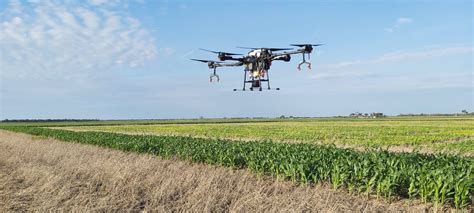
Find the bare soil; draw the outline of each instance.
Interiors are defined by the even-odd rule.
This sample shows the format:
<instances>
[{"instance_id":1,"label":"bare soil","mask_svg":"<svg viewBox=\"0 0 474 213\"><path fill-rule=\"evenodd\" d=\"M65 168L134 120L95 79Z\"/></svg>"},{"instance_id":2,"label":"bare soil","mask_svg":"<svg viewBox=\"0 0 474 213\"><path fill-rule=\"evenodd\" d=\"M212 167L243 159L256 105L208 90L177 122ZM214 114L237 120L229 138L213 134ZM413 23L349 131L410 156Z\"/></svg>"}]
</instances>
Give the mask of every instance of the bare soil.
<instances>
[{"instance_id":1,"label":"bare soil","mask_svg":"<svg viewBox=\"0 0 474 213\"><path fill-rule=\"evenodd\" d=\"M145 154L129 153L87 145L63 142L47 138L37 137L0 130L0 212L9 211L43 211L52 210L75 211L96 211L125 210L140 211L144 210L210 212L253 212L270 211L274 212L289 211L336 212L420 212L433 211L429 205L420 204L415 201L379 199L362 195L351 194L343 190L332 190L330 186L318 184L310 186L299 185L269 177L259 177L246 170L239 170L175 160L168 160Z\"/></svg>"}]
</instances>

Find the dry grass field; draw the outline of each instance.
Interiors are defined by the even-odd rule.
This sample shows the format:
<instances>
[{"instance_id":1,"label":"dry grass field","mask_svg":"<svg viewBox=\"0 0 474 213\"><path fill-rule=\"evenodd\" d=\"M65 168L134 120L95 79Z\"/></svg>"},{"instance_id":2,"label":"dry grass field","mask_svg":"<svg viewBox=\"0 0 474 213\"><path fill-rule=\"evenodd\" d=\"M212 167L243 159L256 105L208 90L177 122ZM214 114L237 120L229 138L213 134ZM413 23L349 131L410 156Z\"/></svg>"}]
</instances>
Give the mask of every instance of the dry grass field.
<instances>
[{"instance_id":1,"label":"dry grass field","mask_svg":"<svg viewBox=\"0 0 474 213\"><path fill-rule=\"evenodd\" d=\"M267 177L258 177L246 170L239 170L181 161L166 160L146 154L127 153L88 145L61 142L56 140L0 130L0 211L28 211L61 210L71 211L102 210L141 210L182 211L186 210L212 212L230 211L234 212L287 211L352 212L390 212L409 211L424 212L431 209L429 205L412 203L417 201L403 201L380 199L352 194L342 190L332 190L331 187L319 184L308 187Z\"/></svg>"}]
</instances>

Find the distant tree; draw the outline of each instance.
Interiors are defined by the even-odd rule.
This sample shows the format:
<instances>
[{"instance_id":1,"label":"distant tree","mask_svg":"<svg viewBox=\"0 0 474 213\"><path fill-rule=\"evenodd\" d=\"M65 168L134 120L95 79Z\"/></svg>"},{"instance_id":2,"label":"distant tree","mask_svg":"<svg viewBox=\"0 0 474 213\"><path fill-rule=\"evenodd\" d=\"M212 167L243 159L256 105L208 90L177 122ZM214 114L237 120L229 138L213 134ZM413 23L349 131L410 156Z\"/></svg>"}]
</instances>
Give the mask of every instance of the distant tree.
<instances>
[{"instance_id":1,"label":"distant tree","mask_svg":"<svg viewBox=\"0 0 474 213\"><path fill-rule=\"evenodd\" d=\"M281 114L280 119L285 119L286 118L283 114L282 116Z\"/></svg>"},{"instance_id":2,"label":"distant tree","mask_svg":"<svg viewBox=\"0 0 474 213\"><path fill-rule=\"evenodd\" d=\"M466 110L462 110L463 115L464 114L468 114L468 111Z\"/></svg>"}]
</instances>

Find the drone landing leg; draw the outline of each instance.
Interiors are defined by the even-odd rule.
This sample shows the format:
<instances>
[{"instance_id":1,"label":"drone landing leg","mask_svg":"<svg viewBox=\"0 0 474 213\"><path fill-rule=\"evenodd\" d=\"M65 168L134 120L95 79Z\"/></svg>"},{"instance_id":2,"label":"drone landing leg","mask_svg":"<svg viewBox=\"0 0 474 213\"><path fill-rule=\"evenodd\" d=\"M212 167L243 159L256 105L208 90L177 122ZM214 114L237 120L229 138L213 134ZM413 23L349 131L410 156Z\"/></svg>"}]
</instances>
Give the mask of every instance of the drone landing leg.
<instances>
[{"instance_id":1,"label":"drone landing leg","mask_svg":"<svg viewBox=\"0 0 474 213\"><path fill-rule=\"evenodd\" d=\"M267 75L267 82L268 90L272 89L270 87L270 85L269 74L267 70L266 77Z\"/></svg>"},{"instance_id":2,"label":"drone landing leg","mask_svg":"<svg viewBox=\"0 0 474 213\"><path fill-rule=\"evenodd\" d=\"M246 83L246 81L247 71L244 71L244 78L243 87L243 91L245 91Z\"/></svg>"}]
</instances>

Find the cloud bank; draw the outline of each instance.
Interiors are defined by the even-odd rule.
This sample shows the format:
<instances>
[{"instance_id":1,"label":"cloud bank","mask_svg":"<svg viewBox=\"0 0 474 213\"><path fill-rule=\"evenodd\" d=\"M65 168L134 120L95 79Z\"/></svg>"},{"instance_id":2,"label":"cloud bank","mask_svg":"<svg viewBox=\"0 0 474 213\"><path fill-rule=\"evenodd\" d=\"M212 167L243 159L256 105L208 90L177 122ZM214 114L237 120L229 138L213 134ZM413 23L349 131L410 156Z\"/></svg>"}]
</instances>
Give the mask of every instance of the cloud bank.
<instances>
[{"instance_id":1,"label":"cloud bank","mask_svg":"<svg viewBox=\"0 0 474 213\"><path fill-rule=\"evenodd\" d=\"M1 76L9 78L77 78L89 76L102 71L122 67L135 67L142 66L146 61L155 57L158 51L153 37L147 30L143 28L138 20L126 13L117 5L120 1L92 0L85 4L80 5L70 1L31 1L24 3L17 1L11 1L10 6L0 13L0 58Z\"/></svg>"}]
</instances>

